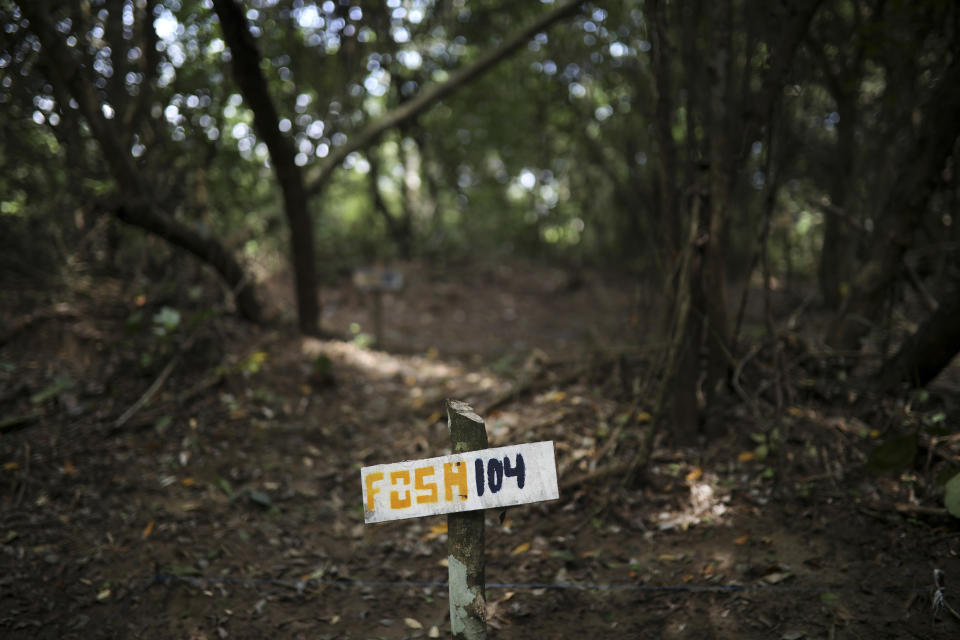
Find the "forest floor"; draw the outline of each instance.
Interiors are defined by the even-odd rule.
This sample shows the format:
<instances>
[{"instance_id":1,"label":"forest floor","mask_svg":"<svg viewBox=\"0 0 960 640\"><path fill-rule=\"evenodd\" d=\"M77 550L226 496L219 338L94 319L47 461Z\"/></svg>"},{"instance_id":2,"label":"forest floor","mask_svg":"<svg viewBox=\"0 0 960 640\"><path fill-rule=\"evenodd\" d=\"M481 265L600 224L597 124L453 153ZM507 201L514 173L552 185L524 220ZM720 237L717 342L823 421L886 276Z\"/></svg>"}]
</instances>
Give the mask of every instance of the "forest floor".
<instances>
[{"instance_id":1,"label":"forest floor","mask_svg":"<svg viewBox=\"0 0 960 640\"><path fill-rule=\"evenodd\" d=\"M622 471L650 418L658 352L645 338L657 333L651 297L631 282L588 271L573 279L560 270L520 263L443 269L407 264L404 291L384 296L384 350L370 348L370 300L347 285L325 292L325 326L351 340L303 339L290 329L260 329L224 315L197 313L204 291L99 277L74 282L68 291L0 291L0 327L16 328L0 335L0 635L6 638L410 638L449 636L444 516L364 525L359 467L449 453L445 398L467 401L485 418L491 446L553 439L557 455L561 499L489 513L486 520L487 602L491 638L860 638L960 638L959 597L934 608L934 569L944 571L947 588L960 581L960 525L945 512L937 480L959 458L956 439L938 428L956 426L960 411L955 382L906 397L875 397L842 378L796 329L782 333L783 366L777 369L760 331L744 331L751 355L718 409L729 434L687 449L659 439L643 488L623 488ZM871 474L868 464L899 466L900 471ZM781 410L775 409L774 379L780 379ZM156 392L138 407L151 384Z\"/></svg>"}]
</instances>

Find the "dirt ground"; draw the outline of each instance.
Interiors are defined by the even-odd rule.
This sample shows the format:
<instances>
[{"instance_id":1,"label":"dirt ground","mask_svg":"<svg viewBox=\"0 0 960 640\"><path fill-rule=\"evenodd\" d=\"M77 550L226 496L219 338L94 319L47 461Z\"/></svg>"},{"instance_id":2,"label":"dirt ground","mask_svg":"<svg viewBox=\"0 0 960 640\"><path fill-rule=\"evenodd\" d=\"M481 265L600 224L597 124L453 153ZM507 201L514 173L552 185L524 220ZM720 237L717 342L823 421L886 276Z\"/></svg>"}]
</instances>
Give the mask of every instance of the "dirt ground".
<instances>
[{"instance_id":1,"label":"dirt ground","mask_svg":"<svg viewBox=\"0 0 960 640\"><path fill-rule=\"evenodd\" d=\"M657 362L655 301L649 291L623 279L588 271L575 275L526 263L447 268L406 265L404 290L384 296L383 350L372 347L372 301L348 284L324 293L325 326L348 340L302 339L291 329L258 329L226 315L204 313L201 292L98 277L62 292L5 289L0 298L0 329L42 309L0 348L0 633L5 638L417 638L449 636L445 518L437 517L363 525L360 466L448 454L445 398L471 403L486 420L491 446L542 440L555 441L561 499L488 513L486 538L488 621L491 638L698 638L857 639L960 638L959 599L934 603L934 569L942 571L948 588L960 581L960 526L945 513L936 479L958 459L955 437L924 437L903 471L873 475L864 466L879 442L935 424L957 430L958 394L947 385L905 398L875 398L831 374L800 340L785 334L790 395L779 415L760 393L771 367L767 351L759 349L721 409L730 434L687 450L673 447L667 424L643 488L626 489L619 469L631 458L650 415ZM149 403L136 403L158 382Z\"/></svg>"}]
</instances>

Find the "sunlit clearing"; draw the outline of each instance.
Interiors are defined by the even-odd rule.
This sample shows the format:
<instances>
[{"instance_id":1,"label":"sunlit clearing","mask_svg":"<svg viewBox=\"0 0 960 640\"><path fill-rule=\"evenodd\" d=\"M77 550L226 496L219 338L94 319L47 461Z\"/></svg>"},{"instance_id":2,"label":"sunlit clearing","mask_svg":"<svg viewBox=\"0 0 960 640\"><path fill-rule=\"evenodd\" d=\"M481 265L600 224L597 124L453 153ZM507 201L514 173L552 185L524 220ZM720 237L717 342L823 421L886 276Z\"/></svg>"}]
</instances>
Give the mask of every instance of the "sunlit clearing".
<instances>
[{"instance_id":1,"label":"sunlit clearing","mask_svg":"<svg viewBox=\"0 0 960 640\"><path fill-rule=\"evenodd\" d=\"M399 357L388 353L364 349L351 342L333 341L325 341L312 338L303 338L301 345L302 353L312 359L320 355L326 355L335 361L357 369L374 378L386 378L400 375L405 377L414 376L421 383L439 379L446 380L463 374L462 368L447 365L440 361L418 356Z\"/></svg>"}]
</instances>

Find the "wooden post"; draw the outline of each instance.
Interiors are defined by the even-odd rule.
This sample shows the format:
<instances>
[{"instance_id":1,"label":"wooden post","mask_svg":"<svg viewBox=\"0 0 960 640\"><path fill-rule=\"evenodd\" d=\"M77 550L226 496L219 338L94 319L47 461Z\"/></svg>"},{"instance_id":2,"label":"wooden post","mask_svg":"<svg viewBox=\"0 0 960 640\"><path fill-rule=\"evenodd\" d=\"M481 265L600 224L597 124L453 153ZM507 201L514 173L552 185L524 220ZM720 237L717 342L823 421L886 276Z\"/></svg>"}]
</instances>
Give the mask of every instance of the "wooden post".
<instances>
[{"instance_id":1,"label":"wooden post","mask_svg":"<svg viewBox=\"0 0 960 640\"><path fill-rule=\"evenodd\" d=\"M480 640L486 639L486 618L484 552L485 510L448 514L448 572L451 630L453 639ZM451 436L452 454L488 448L488 440L483 420L475 413L470 405L456 400L447 400L448 424Z\"/></svg>"},{"instance_id":2,"label":"wooden post","mask_svg":"<svg viewBox=\"0 0 960 640\"><path fill-rule=\"evenodd\" d=\"M374 344L377 348L382 350L386 348L383 332L383 315L382 311L383 307L383 291L380 287L373 290L374 302L373 315L374 333L375 335Z\"/></svg>"}]
</instances>

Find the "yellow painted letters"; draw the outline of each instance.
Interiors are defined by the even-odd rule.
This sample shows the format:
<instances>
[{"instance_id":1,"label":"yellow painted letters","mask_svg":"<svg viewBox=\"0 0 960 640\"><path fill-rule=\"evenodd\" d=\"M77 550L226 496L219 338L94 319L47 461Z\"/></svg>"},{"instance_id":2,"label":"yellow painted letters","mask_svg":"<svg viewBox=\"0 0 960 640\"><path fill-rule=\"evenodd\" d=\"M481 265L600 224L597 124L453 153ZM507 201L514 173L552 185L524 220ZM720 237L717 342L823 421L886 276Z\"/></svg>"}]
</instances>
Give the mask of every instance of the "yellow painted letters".
<instances>
[{"instance_id":1,"label":"yellow painted letters","mask_svg":"<svg viewBox=\"0 0 960 640\"><path fill-rule=\"evenodd\" d=\"M372 512L375 508L375 495L380 492L379 488L374 486L375 483L383 480L384 476L383 472L375 472L373 473L369 473L365 478L367 505L367 510Z\"/></svg>"},{"instance_id":2,"label":"yellow painted letters","mask_svg":"<svg viewBox=\"0 0 960 640\"><path fill-rule=\"evenodd\" d=\"M429 491L428 495L419 494L416 499L418 504L432 504L438 502L438 488L436 482L425 482L425 478L435 475L435 468L431 466L429 467L422 467L414 469L415 489L419 492Z\"/></svg>"},{"instance_id":3,"label":"yellow painted letters","mask_svg":"<svg viewBox=\"0 0 960 640\"><path fill-rule=\"evenodd\" d=\"M456 486L460 490L455 494L459 496L461 501L466 501L468 494L467 469L463 462L450 463L452 462L444 462L444 474L445 496L446 501L453 501L453 487Z\"/></svg>"},{"instance_id":4,"label":"yellow painted letters","mask_svg":"<svg viewBox=\"0 0 960 640\"><path fill-rule=\"evenodd\" d=\"M410 507L412 503L412 498L409 488L404 491L405 497L401 499L398 491L390 491L390 507L393 509L401 509ZM391 472L390 477L391 485L396 487L398 480L402 480L404 484L409 487L410 483L410 475L409 470L405 469Z\"/></svg>"}]
</instances>

